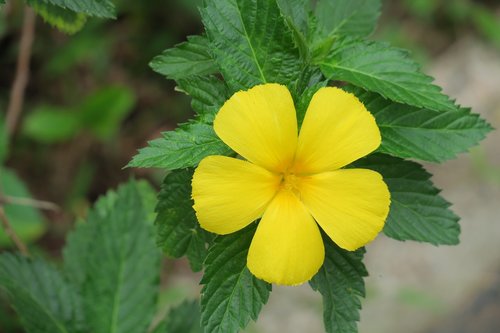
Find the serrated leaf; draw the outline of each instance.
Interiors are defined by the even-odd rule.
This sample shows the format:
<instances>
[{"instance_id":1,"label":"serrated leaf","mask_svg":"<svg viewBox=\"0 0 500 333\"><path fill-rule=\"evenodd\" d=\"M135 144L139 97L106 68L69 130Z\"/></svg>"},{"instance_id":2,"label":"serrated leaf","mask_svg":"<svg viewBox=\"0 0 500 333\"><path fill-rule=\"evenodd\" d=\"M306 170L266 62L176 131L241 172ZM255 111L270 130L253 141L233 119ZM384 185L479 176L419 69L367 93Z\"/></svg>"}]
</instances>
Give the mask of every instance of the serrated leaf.
<instances>
[{"instance_id":1,"label":"serrated leaf","mask_svg":"<svg viewBox=\"0 0 500 333\"><path fill-rule=\"evenodd\" d=\"M207 254L206 243L206 232L200 228L193 207L193 201L191 198L191 181L193 173L193 169L185 169L171 172L165 179L158 197L158 203L156 207L157 215L155 223L157 227L157 244L162 247L165 254L177 258L181 257L187 254L191 267L195 271L200 271L203 267L203 262Z\"/></svg>"},{"instance_id":2,"label":"serrated leaf","mask_svg":"<svg viewBox=\"0 0 500 333\"><path fill-rule=\"evenodd\" d=\"M13 229L23 242L29 243L41 237L46 230L46 226L42 217L39 211L32 207L19 205L11 203L4 203L4 209L5 213L10 222ZM26 186L13 170L0 166L0 187L3 195L16 198L27 199L31 199L31 195ZM13 245L10 239L5 233L3 228L0 228L0 246Z\"/></svg>"},{"instance_id":3,"label":"serrated leaf","mask_svg":"<svg viewBox=\"0 0 500 333\"><path fill-rule=\"evenodd\" d=\"M211 155L227 155L231 153L231 149L220 140L215 133L211 125L196 122L192 122L182 125L174 131L164 132L163 137L149 142L149 147L140 149L138 154L134 157L127 167L152 167L170 169L172 170L196 166L204 157Z\"/></svg>"},{"instance_id":4,"label":"serrated leaf","mask_svg":"<svg viewBox=\"0 0 500 333\"><path fill-rule=\"evenodd\" d=\"M30 333L73 333L85 331L85 321L83 315L82 302L77 292L62 276L58 271L39 258L32 260L21 256L5 253L0 256L0 287L6 291L9 296L12 305L20 317L23 327Z\"/></svg>"},{"instance_id":5,"label":"serrated leaf","mask_svg":"<svg viewBox=\"0 0 500 333\"><path fill-rule=\"evenodd\" d=\"M64 254L65 271L82 292L88 312L87 321L91 332L145 332L155 312L158 287L160 254L154 243L153 228L149 222L135 183L132 181L99 200L95 207L90 213L86 223L80 224L68 239Z\"/></svg>"},{"instance_id":6,"label":"serrated leaf","mask_svg":"<svg viewBox=\"0 0 500 333\"><path fill-rule=\"evenodd\" d=\"M31 0L31 4L39 4L37 3L47 4L60 7L64 9L67 9L77 13L81 13L85 14L89 16L93 16L105 18L115 18L115 6L111 0Z\"/></svg>"},{"instance_id":7,"label":"serrated leaf","mask_svg":"<svg viewBox=\"0 0 500 333\"><path fill-rule=\"evenodd\" d=\"M208 35L213 53L224 78L232 92L247 89L257 84L272 82L287 84L296 79L300 70L299 54L293 43L291 36L275 1L263 0L220 0L216 1L208 1L205 7L201 9L202 19Z\"/></svg>"},{"instance_id":8,"label":"serrated leaf","mask_svg":"<svg viewBox=\"0 0 500 333\"><path fill-rule=\"evenodd\" d=\"M375 170L382 175L391 193L391 208L383 231L387 236L399 240L412 240L434 244L454 245L459 243L460 227L458 223L459 218L449 209L450 203L440 196L439 191L430 180L431 176L422 166L417 163L381 154L375 154L354 163L355 167Z\"/></svg>"},{"instance_id":9,"label":"serrated leaf","mask_svg":"<svg viewBox=\"0 0 500 333\"><path fill-rule=\"evenodd\" d=\"M271 289L271 285L253 276L246 266L248 250L257 226L253 224L248 227L233 234L217 237L214 244L210 247L208 256L205 263L205 272L201 282L203 286L201 298L201 306L202 310L201 319L205 333L229 333L238 332L240 328L245 328L251 319L256 320L263 305L267 302Z\"/></svg>"},{"instance_id":10,"label":"serrated leaf","mask_svg":"<svg viewBox=\"0 0 500 333\"><path fill-rule=\"evenodd\" d=\"M176 80L197 75L202 76L217 73L218 69L217 65L210 53L210 43L205 36L188 36L186 42L181 43L172 48L163 51L161 55L156 56L149 64L152 69L156 72Z\"/></svg>"},{"instance_id":11,"label":"serrated leaf","mask_svg":"<svg viewBox=\"0 0 500 333\"><path fill-rule=\"evenodd\" d=\"M319 272L314 276L310 282L312 288L318 291L322 294L323 302L323 315L325 330L329 333L357 333L357 323L360 318L359 311L361 308L361 298L365 296L364 279L368 274L362 261L365 252L364 248L352 252L344 250L335 245L328 236L323 235L325 246L325 260Z\"/></svg>"},{"instance_id":12,"label":"serrated leaf","mask_svg":"<svg viewBox=\"0 0 500 333\"><path fill-rule=\"evenodd\" d=\"M382 143L378 151L395 156L405 158L414 158L434 162L439 162L454 158L459 153L464 152L476 145L492 130L491 126L477 114L470 113L470 109L461 108L455 111L449 111L441 112L392 102L377 94L364 91L360 89L348 89L355 93L375 117L382 135Z\"/></svg>"},{"instance_id":13,"label":"serrated leaf","mask_svg":"<svg viewBox=\"0 0 500 333\"><path fill-rule=\"evenodd\" d=\"M221 80L215 76L209 75L211 76L194 76L194 77L177 80L179 90L192 97L192 101L191 104L193 109L199 116L200 121L207 123L212 123L216 114L224 103L230 96L227 85Z\"/></svg>"},{"instance_id":14,"label":"serrated leaf","mask_svg":"<svg viewBox=\"0 0 500 333\"><path fill-rule=\"evenodd\" d=\"M378 42L372 42L350 39L343 39L335 44L329 55L319 63L322 71L326 77L332 80L346 81L366 90L376 92L389 99L401 103L437 111L456 111L457 107L446 95L442 94L440 88L432 84L433 79L421 73L418 64L409 58L408 52L390 46L386 43Z\"/></svg>"},{"instance_id":15,"label":"serrated leaf","mask_svg":"<svg viewBox=\"0 0 500 333\"><path fill-rule=\"evenodd\" d=\"M202 333L203 331L200 325L200 306L198 301L186 301L171 309L164 321L160 323L153 333Z\"/></svg>"},{"instance_id":16,"label":"serrated leaf","mask_svg":"<svg viewBox=\"0 0 500 333\"><path fill-rule=\"evenodd\" d=\"M86 18L85 14L76 12L57 6L48 3L35 0L27 0L27 2L35 11L38 14L44 19L44 21L53 26L59 30L68 34L74 34L82 29L86 22Z\"/></svg>"},{"instance_id":17,"label":"serrated leaf","mask_svg":"<svg viewBox=\"0 0 500 333\"><path fill-rule=\"evenodd\" d=\"M345 36L354 36L365 37L369 35L374 31L381 12L381 0L319 0L316 5L315 14L317 18L317 32L320 36L324 37L340 35Z\"/></svg>"}]
</instances>

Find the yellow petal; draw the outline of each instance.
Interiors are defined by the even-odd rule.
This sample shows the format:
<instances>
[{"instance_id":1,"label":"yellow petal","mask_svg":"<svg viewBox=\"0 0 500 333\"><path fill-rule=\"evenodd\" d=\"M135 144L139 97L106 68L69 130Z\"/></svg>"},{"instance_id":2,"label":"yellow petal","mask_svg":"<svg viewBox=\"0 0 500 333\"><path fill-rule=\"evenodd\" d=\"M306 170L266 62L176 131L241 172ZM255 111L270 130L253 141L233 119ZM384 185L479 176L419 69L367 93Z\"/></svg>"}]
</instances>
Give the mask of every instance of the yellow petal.
<instances>
[{"instance_id":1,"label":"yellow petal","mask_svg":"<svg viewBox=\"0 0 500 333\"><path fill-rule=\"evenodd\" d=\"M271 283L287 285L295 285L303 283L311 279L318 271L324 260L324 245L317 225L305 207L292 192L283 189L276 196L266 210L254 236L249 250L247 264L250 271L259 278Z\"/></svg>"},{"instance_id":2,"label":"yellow petal","mask_svg":"<svg viewBox=\"0 0 500 333\"><path fill-rule=\"evenodd\" d=\"M194 173L192 181L192 197L194 201L194 208L201 227L211 232L219 234L228 234L243 228L261 216L270 201L274 197L280 182L279 177L260 167L243 160L221 156L208 156L200 162Z\"/></svg>"},{"instance_id":3,"label":"yellow petal","mask_svg":"<svg viewBox=\"0 0 500 333\"><path fill-rule=\"evenodd\" d=\"M297 153L294 169L296 173L308 174L334 170L342 167L374 151L381 144L381 136L374 118L354 95L333 87L326 87L317 91L313 97L307 110L299 135Z\"/></svg>"},{"instance_id":4,"label":"yellow petal","mask_svg":"<svg viewBox=\"0 0 500 333\"><path fill-rule=\"evenodd\" d=\"M214 128L218 136L235 151L246 159L271 171L282 172L289 166L295 153L297 138L297 125L295 109L291 95L286 87L278 84L266 84L256 86L247 91L241 91L234 94L221 108L214 121Z\"/></svg>"},{"instance_id":5,"label":"yellow petal","mask_svg":"<svg viewBox=\"0 0 500 333\"><path fill-rule=\"evenodd\" d=\"M342 169L301 178L299 186L302 200L321 227L338 246L347 250L354 250L363 246L375 238L382 229L389 211L390 201L390 193L380 174L374 171L363 169Z\"/></svg>"}]
</instances>

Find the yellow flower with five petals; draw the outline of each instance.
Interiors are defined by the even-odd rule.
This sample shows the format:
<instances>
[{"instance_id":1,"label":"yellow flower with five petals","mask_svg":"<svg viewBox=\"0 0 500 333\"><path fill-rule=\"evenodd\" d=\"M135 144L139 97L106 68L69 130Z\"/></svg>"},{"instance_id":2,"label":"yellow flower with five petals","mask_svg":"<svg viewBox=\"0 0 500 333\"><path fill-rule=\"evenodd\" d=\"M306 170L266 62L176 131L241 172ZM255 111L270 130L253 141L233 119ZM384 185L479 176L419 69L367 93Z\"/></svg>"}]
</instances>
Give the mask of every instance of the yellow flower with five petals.
<instances>
[{"instance_id":1,"label":"yellow flower with five petals","mask_svg":"<svg viewBox=\"0 0 500 333\"><path fill-rule=\"evenodd\" d=\"M219 138L246 160L216 155L203 158L195 171L192 182L192 195L196 214L202 228L220 235L236 232L261 218L248 252L247 265L252 274L270 283L296 285L310 280L319 270L324 260L325 250L319 227L341 248L353 251L372 241L383 228L390 207L390 193L380 174L368 169L340 169L377 149L381 142L381 136L374 118L354 95L333 87L320 88L312 97L299 134L293 100L287 87L277 84L264 84L234 94L221 108L214 121L214 128Z\"/></svg>"}]
</instances>

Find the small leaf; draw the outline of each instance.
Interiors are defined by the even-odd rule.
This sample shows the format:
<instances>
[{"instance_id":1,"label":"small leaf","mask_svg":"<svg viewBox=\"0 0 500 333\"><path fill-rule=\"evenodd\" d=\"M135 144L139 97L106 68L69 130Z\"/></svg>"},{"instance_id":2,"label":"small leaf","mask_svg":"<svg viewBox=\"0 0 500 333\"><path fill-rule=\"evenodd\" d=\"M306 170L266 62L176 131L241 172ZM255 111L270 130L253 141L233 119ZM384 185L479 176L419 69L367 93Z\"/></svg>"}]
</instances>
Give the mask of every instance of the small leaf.
<instances>
[{"instance_id":1,"label":"small leaf","mask_svg":"<svg viewBox=\"0 0 500 333\"><path fill-rule=\"evenodd\" d=\"M156 72L176 80L197 75L201 76L206 75L213 74L218 72L218 68L216 63L210 54L209 41L205 36L189 36L187 41L179 44L172 48L165 50L162 54L155 57L149 64L152 69Z\"/></svg>"},{"instance_id":2,"label":"small leaf","mask_svg":"<svg viewBox=\"0 0 500 333\"><path fill-rule=\"evenodd\" d=\"M19 205L11 203L6 203L4 206L5 213L11 224L13 229L20 238L22 240L27 243L32 242L42 236L46 229L46 226L42 217L39 211L32 207ZM0 187L3 195L23 199L31 199L31 195L21 179L16 174L14 171L4 167L0 167ZM12 245L10 238L5 234L4 229L0 227L0 246Z\"/></svg>"},{"instance_id":3,"label":"small leaf","mask_svg":"<svg viewBox=\"0 0 500 333\"><path fill-rule=\"evenodd\" d=\"M93 16L105 18L115 18L115 8L113 2L110 0L30 0L30 4L33 5L41 3L42 4L47 4L60 7L64 9L70 10L77 13L81 13L85 14L89 16Z\"/></svg>"},{"instance_id":4,"label":"small leaf","mask_svg":"<svg viewBox=\"0 0 500 333\"><path fill-rule=\"evenodd\" d=\"M69 140L78 134L82 126L79 120L77 112L52 106L40 106L27 115L24 121L22 130L23 134L43 143L50 144Z\"/></svg>"},{"instance_id":5,"label":"small leaf","mask_svg":"<svg viewBox=\"0 0 500 333\"><path fill-rule=\"evenodd\" d=\"M379 149L380 152L403 158L414 158L434 162L439 162L454 158L459 153L464 152L476 145L492 130L491 126L477 114L471 113L469 109L459 109L455 111L448 111L442 112L408 106L403 104L395 103L385 99L379 95L350 87L346 90L353 91L375 117L382 135L382 144Z\"/></svg>"},{"instance_id":6,"label":"small leaf","mask_svg":"<svg viewBox=\"0 0 500 333\"><path fill-rule=\"evenodd\" d=\"M387 43L362 41L351 39L343 39L335 44L328 57L320 62L321 69L325 76L332 80L345 81L370 91L376 92L389 99L401 103L437 111L456 111L457 107L446 95L442 94L440 88L432 84L433 79L421 73L417 64L409 58L408 51L391 47Z\"/></svg>"},{"instance_id":7,"label":"small leaf","mask_svg":"<svg viewBox=\"0 0 500 333\"><path fill-rule=\"evenodd\" d=\"M40 259L32 260L21 256L8 253L0 254L0 287L6 291L14 308L20 317L23 327L30 333L70 333L85 332L85 321L83 317L82 301L76 290L65 280L59 272Z\"/></svg>"},{"instance_id":8,"label":"small leaf","mask_svg":"<svg viewBox=\"0 0 500 333\"><path fill-rule=\"evenodd\" d=\"M227 155L231 153L231 149L222 142L216 135L212 126L205 124L195 122L191 122L180 126L176 131L163 132L163 137L149 142L149 147L140 149L138 154L133 158L127 167L152 167L169 169L173 170L196 166L204 157L211 155Z\"/></svg>"},{"instance_id":9,"label":"small leaf","mask_svg":"<svg viewBox=\"0 0 500 333\"><path fill-rule=\"evenodd\" d=\"M158 287L160 254L154 243L153 228L149 222L136 186L134 181L120 187L117 192L110 192L107 196L100 199L88 216L87 223L80 224L68 238L67 245L64 251L64 263L67 274L82 292L88 312L87 321L91 332L113 332L117 333L134 332L145 332L148 327L155 312Z\"/></svg>"},{"instance_id":10,"label":"small leaf","mask_svg":"<svg viewBox=\"0 0 500 333\"><path fill-rule=\"evenodd\" d=\"M374 31L381 12L381 0L319 0L316 5L315 14L317 18L317 34L322 38L341 35L344 36L354 36L365 37L369 35Z\"/></svg>"},{"instance_id":11,"label":"small leaf","mask_svg":"<svg viewBox=\"0 0 500 333\"><path fill-rule=\"evenodd\" d=\"M300 70L299 54L293 43L291 36L275 1L263 0L219 0L217 1L207 1L205 7L201 9L202 19L208 35L213 53L223 76L229 87L231 92L248 89L255 85L268 82L288 84L296 78Z\"/></svg>"},{"instance_id":12,"label":"small leaf","mask_svg":"<svg viewBox=\"0 0 500 333\"><path fill-rule=\"evenodd\" d=\"M217 237L209 252L205 265L205 273L201 282L204 286L202 290L201 305L202 311L201 320L206 333L232 333L238 332L240 328L245 328L251 319L256 320L263 305L268 301L271 285L253 276L246 266L248 249L257 226L253 224L248 227L233 234Z\"/></svg>"},{"instance_id":13,"label":"small leaf","mask_svg":"<svg viewBox=\"0 0 500 333\"><path fill-rule=\"evenodd\" d=\"M133 93L129 88L122 86L108 86L89 96L79 108L79 118L82 124L91 131L94 135L103 140L111 138L118 130L122 121L132 110L135 103L135 97Z\"/></svg>"},{"instance_id":14,"label":"small leaf","mask_svg":"<svg viewBox=\"0 0 500 333\"><path fill-rule=\"evenodd\" d=\"M184 169L171 172L165 179L158 197L158 203L156 209L158 214L155 223L157 227L157 243L167 255L177 258L187 254L191 267L195 271L200 271L203 267L203 262L207 254L206 243L206 232L200 228L193 207L193 202L191 198L191 182L193 170Z\"/></svg>"},{"instance_id":15,"label":"small leaf","mask_svg":"<svg viewBox=\"0 0 500 333\"><path fill-rule=\"evenodd\" d=\"M43 2L35 0L26 0L27 2L45 21L59 30L68 34L74 34L82 29L86 22L86 18L85 14L75 12L52 4L47 2Z\"/></svg>"},{"instance_id":16,"label":"small leaf","mask_svg":"<svg viewBox=\"0 0 500 333\"><path fill-rule=\"evenodd\" d=\"M365 296L365 288L363 278L367 276L368 274L362 261L365 252L364 247L354 252L344 250L335 245L328 236L323 235L325 246L325 260L323 265L318 273L313 278L310 282L312 288L322 293L324 311L323 316L326 333L357 333L357 322L360 318L359 311L361 308L361 298Z\"/></svg>"},{"instance_id":17,"label":"small leaf","mask_svg":"<svg viewBox=\"0 0 500 333\"><path fill-rule=\"evenodd\" d=\"M310 0L278 0L277 2L283 16L287 25L292 32L294 42L300 53L302 59L307 62L310 58L310 54L308 41L309 35L309 15L312 9Z\"/></svg>"},{"instance_id":18,"label":"small leaf","mask_svg":"<svg viewBox=\"0 0 500 333\"><path fill-rule=\"evenodd\" d=\"M380 173L388 186L391 193L391 206L389 215L384 228L384 233L388 236L398 240L412 240L434 244L454 245L459 243L460 227L458 223L459 218L449 209L450 204L439 195L439 190L435 188L430 180L431 175L423 169L423 167L416 163L381 154L375 154L354 163L354 167L371 169Z\"/></svg>"},{"instance_id":19,"label":"small leaf","mask_svg":"<svg viewBox=\"0 0 500 333\"><path fill-rule=\"evenodd\" d=\"M199 115L202 122L208 123L212 123L216 114L224 103L230 96L227 85L221 80L216 77L217 76L195 76L194 77L177 80L179 90L192 97L192 101L191 104L194 111Z\"/></svg>"},{"instance_id":20,"label":"small leaf","mask_svg":"<svg viewBox=\"0 0 500 333\"><path fill-rule=\"evenodd\" d=\"M170 311L164 321L160 323L153 333L202 333L203 331L200 325L200 306L198 301L186 301L181 304Z\"/></svg>"}]
</instances>

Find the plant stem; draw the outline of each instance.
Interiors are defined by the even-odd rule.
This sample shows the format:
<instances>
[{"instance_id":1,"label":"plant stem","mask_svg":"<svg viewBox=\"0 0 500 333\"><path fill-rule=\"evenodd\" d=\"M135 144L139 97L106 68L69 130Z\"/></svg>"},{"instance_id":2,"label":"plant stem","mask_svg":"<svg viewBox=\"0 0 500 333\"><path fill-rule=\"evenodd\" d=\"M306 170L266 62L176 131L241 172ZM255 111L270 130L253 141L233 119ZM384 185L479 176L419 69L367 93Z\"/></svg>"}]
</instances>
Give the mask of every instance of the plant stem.
<instances>
[{"instance_id":1,"label":"plant stem","mask_svg":"<svg viewBox=\"0 0 500 333\"><path fill-rule=\"evenodd\" d=\"M17 235L13 229L5 213L3 205L0 205L0 219L2 224L3 230L4 228L5 232L13 242L21 253L25 256L29 257L30 255L28 250L26 246Z\"/></svg>"},{"instance_id":2,"label":"plant stem","mask_svg":"<svg viewBox=\"0 0 500 333\"><path fill-rule=\"evenodd\" d=\"M15 197L4 195L0 192L0 204L11 204L23 206L27 206L45 210L58 211L60 207L51 202L21 197Z\"/></svg>"},{"instance_id":3,"label":"plant stem","mask_svg":"<svg viewBox=\"0 0 500 333\"><path fill-rule=\"evenodd\" d=\"M36 17L34 11L30 8L27 5L24 10L24 18L20 42L16 72L11 91L9 103L7 110L6 121L5 125L8 142L15 129L22 110L24 99L25 91L29 78L31 52L35 33L35 27Z\"/></svg>"}]
</instances>

